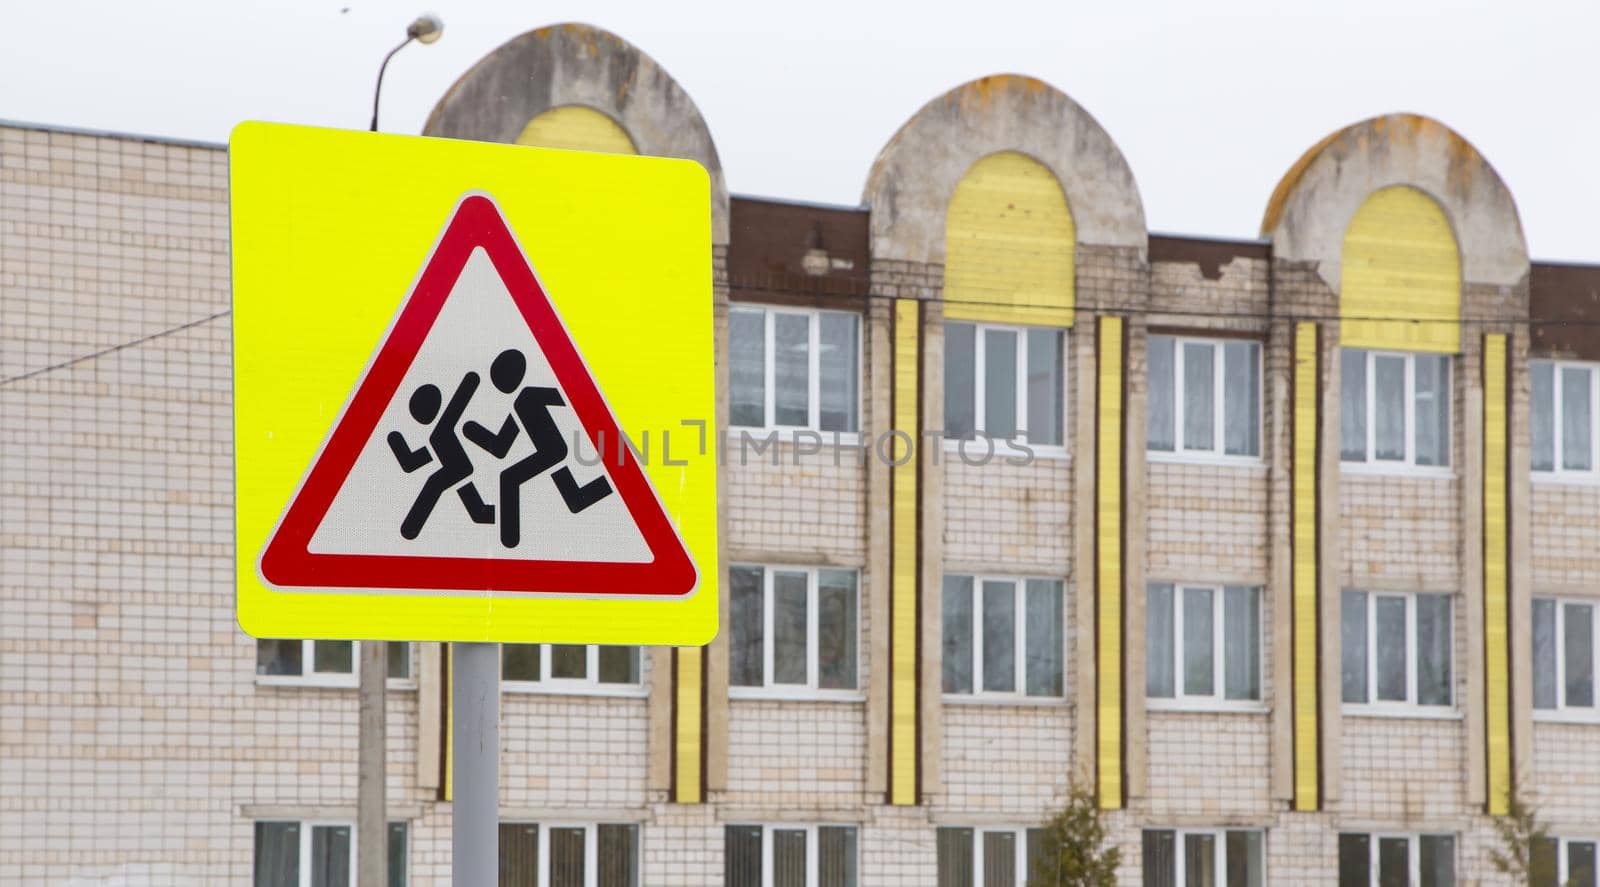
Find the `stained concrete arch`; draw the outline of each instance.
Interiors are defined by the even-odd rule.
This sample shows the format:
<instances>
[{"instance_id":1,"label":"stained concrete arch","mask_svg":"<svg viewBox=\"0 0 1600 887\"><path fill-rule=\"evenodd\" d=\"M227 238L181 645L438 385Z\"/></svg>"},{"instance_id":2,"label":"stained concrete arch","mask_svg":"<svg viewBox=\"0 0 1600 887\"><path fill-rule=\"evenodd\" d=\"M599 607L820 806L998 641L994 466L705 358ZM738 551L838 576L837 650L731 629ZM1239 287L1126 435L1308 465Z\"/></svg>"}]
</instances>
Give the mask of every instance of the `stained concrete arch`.
<instances>
[{"instance_id":1,"label":"stained concrete arch","mask_svg":"<svg viewBox=\"0 0 1600 887\"><path fill-rule=\"evenodd\" d=\"M614 34L589 25L569 23L529 31L496 48L461 76L436 104L424 128L423 135L513 143L532 120L550 109L573 105L591 108L617 121L642 154L691 159L706 167L712 182L712 240L715 245L728 243L728 197L722 169L710 132L696 105L682 87L647 54Z\"/></svg>"}]
</instances>

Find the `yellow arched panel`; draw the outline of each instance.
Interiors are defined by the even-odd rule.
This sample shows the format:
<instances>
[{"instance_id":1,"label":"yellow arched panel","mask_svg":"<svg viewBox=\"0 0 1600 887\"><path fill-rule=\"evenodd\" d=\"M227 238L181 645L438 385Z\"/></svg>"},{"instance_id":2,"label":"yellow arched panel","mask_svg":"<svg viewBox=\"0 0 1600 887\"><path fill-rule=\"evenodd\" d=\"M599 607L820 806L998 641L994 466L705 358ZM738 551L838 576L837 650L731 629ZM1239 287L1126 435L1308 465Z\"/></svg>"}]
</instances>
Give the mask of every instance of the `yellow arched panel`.
<instances>
[{"instance_id":1,"label":"yellow arched panel","mask_svg":"<svg viewBox=\"0 0 1600 887\"><path fill-rule=\"evenodd\" d=\"M1359 208L1346 231L1343 245L1340 304L1342 346L1450 353L1460 351L1461 264L1456 238L1443 209L1431 198L1416 188L1397 186L1374 191Z\"/></svg>"},{"instance_id":2,"label":"yellow arched panel","mask_svg":"<svg viewBox=\"0 0 1600 887\"><path fill-rule=\"evenodd\" d=\"M1072 325L1074 305L1075 226L1060 183L1047 167L1019 152L1000 152L976 161L957 185L948 207L946 225L945 316L952 319L1059 326Z\"/></svg>"},{"instance_id":3,"label":"yellow arched panel","mask_svg":"<svg viewBox=\"0 0 1600 887\"><path fill-rule=\"evenodd\" d=\"M633 155L639 153L628 133L610 117L594 109L578 105L567 105L550 109L538 115L527 124L515 142L521 145Z\"/></svg>"}]
</instances>

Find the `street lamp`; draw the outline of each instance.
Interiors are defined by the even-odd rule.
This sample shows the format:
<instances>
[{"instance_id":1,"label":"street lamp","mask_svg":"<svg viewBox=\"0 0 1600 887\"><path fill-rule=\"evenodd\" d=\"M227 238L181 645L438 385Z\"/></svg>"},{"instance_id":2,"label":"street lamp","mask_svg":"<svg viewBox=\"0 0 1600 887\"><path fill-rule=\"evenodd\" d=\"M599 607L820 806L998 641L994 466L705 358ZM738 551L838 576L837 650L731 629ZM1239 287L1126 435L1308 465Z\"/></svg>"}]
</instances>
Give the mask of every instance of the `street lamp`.
<instances>
[{"instance_id":1,"label":"street lamp","mask_svg":"<svg viewBox=\"0 0 1600 887\"><path fill-rule=\"evenodd\" d=\"M386 54L380 66L374 91L373 112L369 131L378 131L378 121L379 101L384 74L388 64L395 54L413 41L425 44L435 43L442 35L443 23L438 17L430 13L419 16L407 27L405 39Z\"/></svg>"}]
</instances>

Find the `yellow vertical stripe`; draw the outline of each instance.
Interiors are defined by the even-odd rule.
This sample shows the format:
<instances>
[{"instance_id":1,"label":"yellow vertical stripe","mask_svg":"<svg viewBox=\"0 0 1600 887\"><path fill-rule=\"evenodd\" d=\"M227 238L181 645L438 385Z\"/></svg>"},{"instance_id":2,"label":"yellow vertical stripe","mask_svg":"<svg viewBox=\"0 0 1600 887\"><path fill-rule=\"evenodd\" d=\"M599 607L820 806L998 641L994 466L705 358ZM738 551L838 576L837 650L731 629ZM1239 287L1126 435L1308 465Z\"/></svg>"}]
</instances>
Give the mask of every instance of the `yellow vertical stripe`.
<instances>
[{"instance_id":1,"label":"yellow vertical stripe","mask_svg":"<svg viewBox=\"0 0 1600 887\"><path fill-rule=\"evenodd\" d=\"M1294 771L1294 809L1304 811L1317 810L1320 803L1318 724L1318 505L1317 501L1318 447L1319 348L1316 323L1302 322L1296 325L1294 343L1294 371L1292 491L1292 692Z\"/></svg>"},{"instance_id":2,"label":"yellow vertical stripe","mask_svg":"<svg viewBox=\"0 0 1600 887\"><path fill-rule=\"evenodd\" d=\"M1097 674L1097 758L1099 806L1104 809L1122 808L1122 609L1123 605L1122 516L1123 320L1116 317L1102 317L1099 321L1096 475L1096 568L1098 612Z\"/></svg>"},{"instance_id":3,"label":"yellow vertical stripe","mask_svg":"<svg viewBox=\"0 0 1600 887\"><path fill-rule=\"evenodd\" d=\"M674 771L673 797L679 803L689 804L702 802L702 668L704 647L683 647L676 650Z\"/></svg>"},{"instance_id":4,"label":"yellow vertical stripe","mask_svg":"<svg viewBox=\"0 0 1600 887\"><path fill-rule=\"evenodd\" d=\"M626 131L610 117L595 109L579 105L568 105L550 109L538 115L526 125L515 141L522 145L634 155L638 150Z\"/></svg>"},{"instance_id":5,"label":"yellow vertical stripe","mask_svg":"<svg viewBox=\"0 0 1600 887\"><path fill-rule=\"evenodd\" d=\"M1487 777L1489 814L1500 815L1508 813L1511 790L1510 679L1508 636L1509 615L1507 481L1508 472L1507 435L1507 337L1503 334L1485 335L1483 354L1484 424L1483 435L1483 548Z\"/></svg>"},{"instance_id":6,"label":"yellow vertical stripe","mask_svg":"<svg viewBox=\"0 0 1600 887\"><path fill-rule=\"evenodd\" d=\"M1416 188L1397 186L1376 190L1362 203L1346 230L1342 251L1340 292L1341 342L1342 346L1450 353L1460 351L1461 264L1456 240L1447 215L1433 199Z\"/></svg>"},{"instance_id":7,"label":"yellow vertical stripe","mask_svg":"<svg viewBox=\"0 0 1600 887\"><path fill-rule=\"evenodd\" d=\"M1022 153L1008 151L988 155L975 162L956 186L946 214L945 317L951 319L1057 326L1072 326L1074 305L1075 225L1059 181L1047 167Z\"/></svg>"},{"instance_id":8,"label":"yellow vertical stripe","mask_svg":"<svg viewBox=\"0 0 1600 887\"><path fill-rule=\"evenodd\" d=\"M919 346L920 304L914 300L898 300L895 304L894 331L894 427L891 478L892 499L890 771L890 804L909 805L917 803L917 693L918 499L919 491L914 442L918 440Z\"/></svg>"}]
</instances>

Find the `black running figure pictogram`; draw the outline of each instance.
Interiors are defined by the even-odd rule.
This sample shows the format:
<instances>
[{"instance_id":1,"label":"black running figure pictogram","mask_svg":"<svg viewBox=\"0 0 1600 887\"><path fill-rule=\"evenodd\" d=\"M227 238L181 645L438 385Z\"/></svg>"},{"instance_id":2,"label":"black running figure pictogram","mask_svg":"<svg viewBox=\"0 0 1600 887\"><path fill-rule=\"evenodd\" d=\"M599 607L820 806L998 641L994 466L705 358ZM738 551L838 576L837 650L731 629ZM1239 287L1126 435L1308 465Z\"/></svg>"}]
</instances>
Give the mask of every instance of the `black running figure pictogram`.
<instances>
[{"instance_id":1,"label":"black running figure pictogram","mask_svg":"<svg viewBox=\"0 0 1600 887\"><path fill-rule=\"evenodd\" d=\"M507 348L491 363L490 376L496 388L507 394L515 393L512 415L508 415L497 433L475 422L467 422L461 430L467 438L497 458L504 458L517 438L519 421L534 446L533 453L503 469L500 475L499 520L501 542L505 548L514 548L520 541L520 490L522 485L566 459L569 449L551 413L552 408L566 405L560 392L553 388L541 386L520 387L526 375L527 363L522 351ZM580 486L567 466L553 471L552 479L570 512L579 513L612 493L612 488L604 475Z\"/></svg>"},{"instance_id":2,"label":"black running figure pictogram","mask_svg":"<svg viewBox=\"0 0 1600 887\"><path fill-rule=\"evenodd\" d=\"M408 540L416 539L443 494L468 480L473 472L473 465L456 431L462 414L480 382L480 376L470 371L464 377L441 414L440 407L442 396L438 386L425 384L417 388L410 398L409 409L413 419L425 426L433 423L424 446L413 451L400 431L390 431L387 441L402 469L409 474L438 458L439 467L428 477L401 525L401 535ZM482 525L495 522L495 507L484 502L474 483L467 482L456 490L471 520Z\"/></svg>"}]
</instances>

